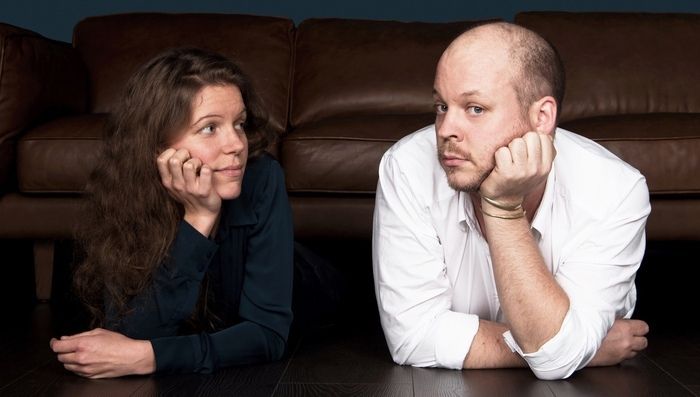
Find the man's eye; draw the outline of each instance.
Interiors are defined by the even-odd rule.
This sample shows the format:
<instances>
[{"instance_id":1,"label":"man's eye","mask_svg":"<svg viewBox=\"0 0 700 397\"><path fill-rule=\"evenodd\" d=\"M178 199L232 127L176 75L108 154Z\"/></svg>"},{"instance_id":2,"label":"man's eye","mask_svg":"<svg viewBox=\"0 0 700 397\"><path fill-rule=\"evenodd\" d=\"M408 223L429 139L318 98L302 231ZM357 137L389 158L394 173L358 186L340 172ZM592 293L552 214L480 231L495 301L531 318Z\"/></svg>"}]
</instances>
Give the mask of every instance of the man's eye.
<instances>
[{"instance_id":1,"label":"man's eye","mask_svg":"<svg viewBox=\"0 0 700 397\"><path fill-rule=\"evenodd\" d=\"M477 106L470 106L467 108L469 112L475 115L478 115L483 114L484 110L484 108Z\"/></svg>"},{"instance_id":2,"label":"man's eye","mask_svg":"<svg viewBox=\"0 0 700 397\"><path fill-rule=\"evenodd\" d=\"M447 111L447 105L440 103L436 103L434 106L436 113L440 114L448 112Z\"/></svg>"}]
</instances>

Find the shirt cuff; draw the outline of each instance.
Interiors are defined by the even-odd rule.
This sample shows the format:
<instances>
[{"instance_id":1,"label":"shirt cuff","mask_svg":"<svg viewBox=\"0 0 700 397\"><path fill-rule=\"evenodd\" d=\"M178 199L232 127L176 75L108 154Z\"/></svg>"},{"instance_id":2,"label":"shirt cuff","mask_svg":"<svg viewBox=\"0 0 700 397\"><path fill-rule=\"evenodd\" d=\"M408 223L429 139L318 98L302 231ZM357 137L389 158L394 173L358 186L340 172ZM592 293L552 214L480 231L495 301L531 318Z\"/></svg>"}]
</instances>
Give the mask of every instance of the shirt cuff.
<instances>
[{"instance_id":1,"label":"shirt cuff","mask_svg":"<svg viewBox=\"0 0 700 397\"><path fill-rule=\"evenodd\" d=\"M157 338L150 340L154 353L157 373L190 373L194 372L209 373L214 369L204 364L202 349L209 346L202 334L192 334L194 335L176 336Z\"/></svg>"},{"instance_id":2,"label":"shirt cuff","mask_svg":"<svg viewBox=\"0 0 700 397\"><path fill-rule=\"evenodd\" d=\"M435 359L438 367L453 369L462 369L464 361L474 338L478 330L479 324L479 316L449 311L441 315L438 319L435 328L434 338L435 342Z\"/></svg>"},{"instance_id":3,"label":"shirt cuff","mask_svg":"<svg viewBox=\"0 0 700 397\"><path fill-rule=\"evenodd\" d=\"M543 379L563 379L568 377L575 371L587 363L590 359L582 363L581 360L580 344L576 343L571 343L571 338L579 334L575 328L572 310L569 310L564 318L561 326L557 334L540 347L538 351L530 353L524 353L521 348L515 340L510 331L506 331L503 336L506 343L512 351L518 353L528 364L537 377Z\"/></svg>"}]
</instances>

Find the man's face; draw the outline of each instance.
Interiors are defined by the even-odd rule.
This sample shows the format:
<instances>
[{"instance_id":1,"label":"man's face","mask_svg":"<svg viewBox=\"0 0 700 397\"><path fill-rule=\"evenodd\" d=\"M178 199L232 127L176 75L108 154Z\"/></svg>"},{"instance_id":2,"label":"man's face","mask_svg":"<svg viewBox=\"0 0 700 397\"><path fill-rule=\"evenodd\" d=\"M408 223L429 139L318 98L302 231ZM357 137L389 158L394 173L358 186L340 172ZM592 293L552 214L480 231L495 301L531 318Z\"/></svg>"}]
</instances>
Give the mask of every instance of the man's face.
<instances>
[{"instance_id":1,"label":"man's face","mask_svg":"<svg viewBox=\"0 0 700 397\"><path fill-rule=\"evenodd\" d=\"M449 185L455 190L475 192L494 168L494 153L499 147L507 146L510 141L532 129L513 88L514 72L508 57L508 52L493 46L487 41L482 41L448 49L442 57L438 65L434 84L434 95L436 115L437 153L440 163L447 175Z\"/></svg>"}]
</instances>

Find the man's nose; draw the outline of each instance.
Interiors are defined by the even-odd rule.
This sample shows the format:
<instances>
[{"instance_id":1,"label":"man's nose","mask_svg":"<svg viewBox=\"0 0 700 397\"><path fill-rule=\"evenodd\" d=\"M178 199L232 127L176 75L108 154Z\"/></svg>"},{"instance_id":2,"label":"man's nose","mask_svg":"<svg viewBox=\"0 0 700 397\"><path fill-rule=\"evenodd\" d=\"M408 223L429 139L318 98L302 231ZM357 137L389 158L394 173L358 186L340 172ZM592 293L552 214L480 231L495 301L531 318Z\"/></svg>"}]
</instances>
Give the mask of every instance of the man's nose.
<instances>
[{"instance_id":1,"label":"man's nose","mask_svg":"<svg viewBox=\"0 0 700 397\"><path fill-rule=\"evenodd\" d=\"M437 124L437 137L447 140L452 139L459 141L463 140L463 134L462 130L463 126L459 121L456 112L449 110L444 114L442 115L442 119Z\"/></svg>"}]
</instances>

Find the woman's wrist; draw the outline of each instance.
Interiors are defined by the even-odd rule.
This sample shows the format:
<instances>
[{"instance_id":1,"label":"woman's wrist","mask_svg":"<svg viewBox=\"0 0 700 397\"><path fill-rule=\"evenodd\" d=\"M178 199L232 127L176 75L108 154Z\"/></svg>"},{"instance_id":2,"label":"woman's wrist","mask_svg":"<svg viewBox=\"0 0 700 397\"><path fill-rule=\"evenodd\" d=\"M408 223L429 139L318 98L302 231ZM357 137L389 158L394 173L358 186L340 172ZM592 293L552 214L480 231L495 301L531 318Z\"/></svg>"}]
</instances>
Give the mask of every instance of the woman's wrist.
<instances>
[{"instance_id":1,"label":"woman's wrist","mask_svg":"<svg viewBox=\"0 0 700 397\"><path fill-rule=\"evenodd\" d=\"M210 236L217 219L218 214L195 214L185 213L184 220L188 223L200 233L206 237Z\"/></svg>"},{"instance_id":2,"label":"woman's wrist","mask_svg":"<svg viewBox=\"0 0 700 397\"><path fill-rule=\"evenodd\" d=\"M140 358L137 362L135 367L137 375L146 375L154 373L156 369L155 354L151 342L148 340L137 340L139 348L138 349Z\"/></svg>"}]
</instances>

